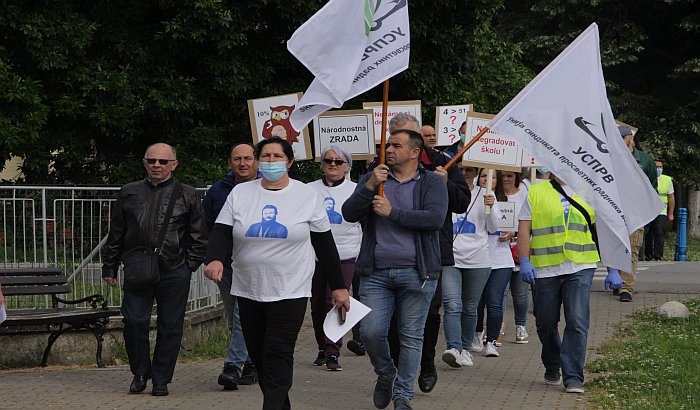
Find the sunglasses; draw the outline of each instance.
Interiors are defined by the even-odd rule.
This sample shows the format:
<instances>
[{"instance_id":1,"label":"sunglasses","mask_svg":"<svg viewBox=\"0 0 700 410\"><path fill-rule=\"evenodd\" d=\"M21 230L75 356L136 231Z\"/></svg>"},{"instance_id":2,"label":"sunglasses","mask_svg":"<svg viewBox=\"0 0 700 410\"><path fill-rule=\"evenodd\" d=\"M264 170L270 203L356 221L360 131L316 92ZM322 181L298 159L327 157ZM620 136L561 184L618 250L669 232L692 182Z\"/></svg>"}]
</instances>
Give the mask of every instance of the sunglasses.
<instances>
[{"instance_id":1,"label":"sunglasses","mask_svg":"<svg viewBox=\"0 0 700 410\"><path fill-rule=\"evenodd\" d=\"M346 161L339 159L332 159L327 158L323 159L323 161L324 163L329 165L334 164L337 166L340 166L346 163Z\"/></svg>"},{"instance_id":2,"label":"sunglasses","mask_svg":"<svg viewBox=\"0 0 700 410\"><path fill-rule=\"evenodd\" d=\"M154 165L157 161L160 165L166 165L170 162L173 162L177 160L164 159L146 158L145 159L148 164Z\"/></svg>"}]
</instances>

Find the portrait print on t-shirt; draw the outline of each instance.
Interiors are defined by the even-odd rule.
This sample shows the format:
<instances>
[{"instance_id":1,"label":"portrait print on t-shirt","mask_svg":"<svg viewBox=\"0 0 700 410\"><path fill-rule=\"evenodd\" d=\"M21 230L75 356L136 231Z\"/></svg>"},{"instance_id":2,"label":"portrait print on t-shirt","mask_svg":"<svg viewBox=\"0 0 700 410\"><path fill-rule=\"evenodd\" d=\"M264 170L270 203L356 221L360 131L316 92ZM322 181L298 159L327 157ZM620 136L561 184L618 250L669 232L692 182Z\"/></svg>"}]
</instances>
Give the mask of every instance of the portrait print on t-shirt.
<instances>
[{"instance_id":1,"label":"portrait print on t-shirt","mask_svg":"<svg viewBox=\"0 0 700 410\"><path fill-rule=\"evenodd\" d=\"M329 220L331 224L342 224L343 220L342 215L334 209L336 203L334 198L330 197L324 197L324 204Z\"/></svg>"},{"instance_id":2,"label":"portrait print on t-shirt","mask_svg":"<svg viewBox=\"0 0 700 410\"><path fill-rule=\"evenodd\" d=\"M275 220L278 213L276 206L267 204L262 209L262 222L252 224L246 232L245 237L279 238L287 238L288 232L287 228Z\"/></svg>"},{"instance_id":3,"label":"portrait print on t-shirt","mask_svg":"<svg viewBox=\"0 0 700 410\"><path fill-rule=\"evenodd\" d=\"M476 231L476 226L471 222L467 220L468 212L463 214L458 214L456 222L453 223L453 234L474 234Z\"/></svg>"}]
</instances>

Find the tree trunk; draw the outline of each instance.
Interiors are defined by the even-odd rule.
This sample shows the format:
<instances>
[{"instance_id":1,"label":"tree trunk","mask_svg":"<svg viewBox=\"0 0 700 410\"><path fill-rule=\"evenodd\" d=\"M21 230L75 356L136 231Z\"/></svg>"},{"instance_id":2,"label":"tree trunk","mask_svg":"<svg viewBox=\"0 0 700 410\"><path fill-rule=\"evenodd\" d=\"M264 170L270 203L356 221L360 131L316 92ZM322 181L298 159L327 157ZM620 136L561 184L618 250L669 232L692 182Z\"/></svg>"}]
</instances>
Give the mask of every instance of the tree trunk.
<instances>
[{"instance_id":1,"label":"tree trunk","mask_svg":"<svg viewBox=\"0 0 700 410\"><path fill-rule=\"evenodd\" d=\"M692 236L700 236L700 190L697 190L692 187L688 189L688 222L687 235Z\"/></svg>"}]
</instances>

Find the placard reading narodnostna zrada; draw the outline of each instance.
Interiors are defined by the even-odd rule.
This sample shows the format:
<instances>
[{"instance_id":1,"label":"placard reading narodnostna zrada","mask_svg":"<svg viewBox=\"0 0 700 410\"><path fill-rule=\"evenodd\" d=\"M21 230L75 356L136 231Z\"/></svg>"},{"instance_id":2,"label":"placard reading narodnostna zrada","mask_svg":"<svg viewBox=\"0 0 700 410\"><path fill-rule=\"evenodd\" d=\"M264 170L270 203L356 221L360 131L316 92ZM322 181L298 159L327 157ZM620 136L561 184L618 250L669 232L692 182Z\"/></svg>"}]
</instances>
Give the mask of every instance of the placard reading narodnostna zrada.
<instances>
[{"instance_id":1,"label":"placard reading narodnostna zrada","mask_svg":"<svg viewBox=\"0 0 700 410\"><path fill-rule=\"evenodd\" d=\"M353 159L371 159L375 157L375 143L373 119L373 110L368 109L364 110L349 110L329 111L320 115L313 120L315 154L316 160L320 162L320 157L323 150L331 146L338 146L345 149L352 155Z\"/></svg>"}]
</instances>

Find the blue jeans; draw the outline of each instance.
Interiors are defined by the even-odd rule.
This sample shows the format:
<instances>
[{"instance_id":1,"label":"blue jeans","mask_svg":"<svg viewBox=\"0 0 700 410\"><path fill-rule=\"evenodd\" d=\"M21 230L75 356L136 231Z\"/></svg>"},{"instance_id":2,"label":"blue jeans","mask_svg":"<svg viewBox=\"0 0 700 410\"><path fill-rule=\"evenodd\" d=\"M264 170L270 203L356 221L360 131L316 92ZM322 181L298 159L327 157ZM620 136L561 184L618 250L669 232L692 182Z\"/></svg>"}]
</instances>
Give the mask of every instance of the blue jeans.
<instances>
[{"instance_id":1,"label":"blue jeans","mask_svg":"<svg viewBox=\"0 0 700 410\"><path fill-rule=\"evenodd\" d=\"M515 326L526 326L529 307L529 293L528 295L529 284L523 281L520 277L519 272L513 271L511 275L510 282L506 288L503 297L503 310L505 313L508 292L510 288L513 301L515 321Z\"/></svg>"},{"instance_id":2,"label":"blue jeans","mask_svg":"<svg viewBox=\"0 0 700 410\"><path fill-rule=\"evenodd\" d=\"M561 368L563 380L565 386L572 382L583 383L587 340L590 321L590 294L592 281L595 270L591 268L582 270L571 274L547 278L537 278L535 286L536 290L535 306L537 311L536 320L536 325L538 336L542 345L541 359L546 370L557 370ZM560 339L558 324L560 320L560 308L564 304L565 326L563 337Z\"/></svg>"},{"instance_id":3,"label":"blue jeans","mask_svg":"<svg viewBox=\"0 0 700 410\"><path fill-rule=\"evenodd\" d=\"M220 282L217 283L220 291L225 310L226 315L231 333L231 338L227 353L224 362L224 366L233 366L240 376L244 364L251 364L243 334L240 321L239 308L237 301L237 297L230 294L232 282L232 277L230 273L225 271Z\"/></svg>"},{"instance_id":4,"label":"blue jeans","mask_svg":"<svg viewBox=\"0 0 700 410\"><path fill-rule=\"evenodd\" d=\"M483 330L484 312L485 306L488 310L487 321L487 342L491 342L498 339L504 314L503 295L509 283L512 271L512 268L500 268L498 269L492 269L478 306L478 317L477 321L476 332L480 332Z\"/></svg>"},{"instance_id":5,"label":"blue jeans","mask_svg":"<svg viewBox=\"0 0 700 410\"><path fill-rule=\"evenodd\" d=\"M448 349L454 348L459 351L463 349L471 350L471 344L477 324L477 308L484 288L491 272L491 268L457 268L453 266L444 266L442 272L442 284L444 315L443 324L446 342Z\"/></svg>"},{"instance_id":6,"label":"blue jeans","mask_svg":"<svg viewBox=\"0 0 700 410\"><path fill-rule=\"evenodd\" d=\"M360 297L363 303L373 310L363 318L360 330L362 340L379 380L385 382L393 380L397 373L391 357L387 336L392 316L396 311L400 348L398 374L394 387L393 398L401 397L410 401L414 395L413 388L421 359L424 328L429 307L437 286L437 280L423 281L415 269L411 268L399 269L375 269L370 276L361 276Z\"/></svg>"}]
</instances>

